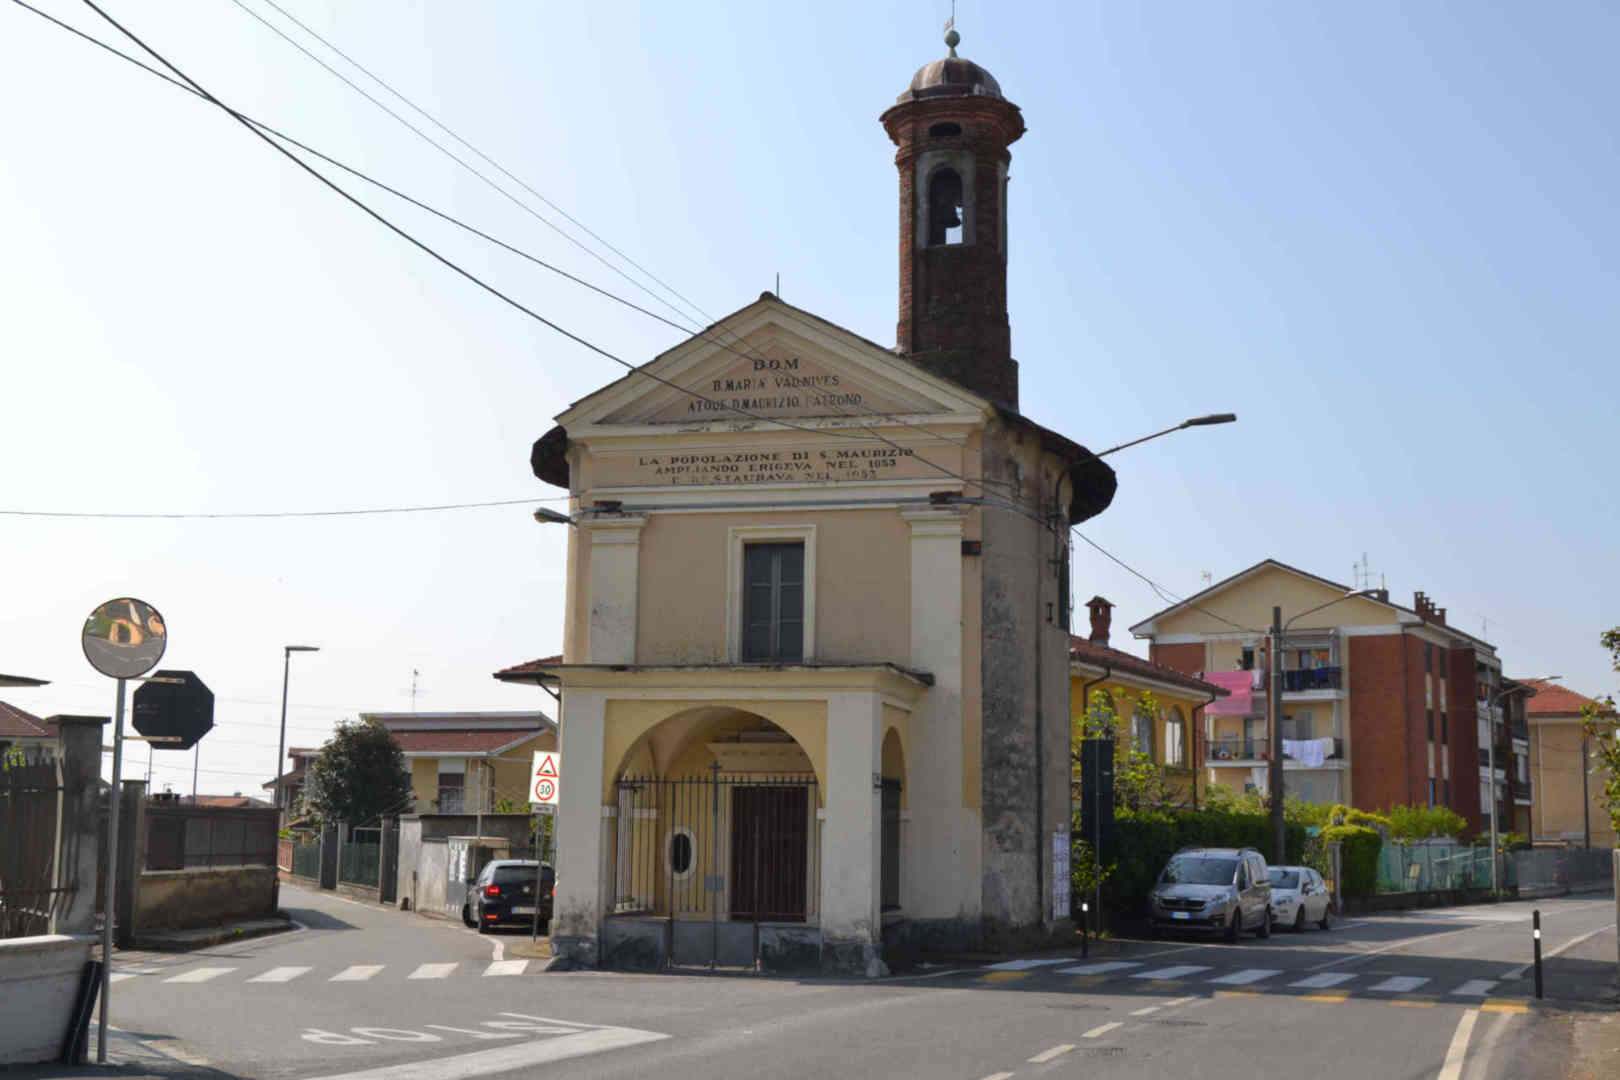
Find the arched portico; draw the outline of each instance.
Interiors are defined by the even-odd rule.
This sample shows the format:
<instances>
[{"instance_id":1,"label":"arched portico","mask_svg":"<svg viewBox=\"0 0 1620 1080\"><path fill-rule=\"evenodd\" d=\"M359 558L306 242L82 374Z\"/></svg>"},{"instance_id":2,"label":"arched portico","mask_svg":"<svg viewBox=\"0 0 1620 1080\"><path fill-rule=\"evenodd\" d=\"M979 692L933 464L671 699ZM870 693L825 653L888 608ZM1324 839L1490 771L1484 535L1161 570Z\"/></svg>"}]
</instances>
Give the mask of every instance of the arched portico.
<instances>
[{"instance_id":1,"label":"arched portico","mask_svg":"<svg viewBox=\"0 0 1620 1080\"><path fill-rule=\"evenodd\" d=\"M861 970L881 965L884 780L903 782L905 725L926 681L894 668L614 669L562 666L563 698L560 840L553 951L585 963L642 968L709 962L783 967L824 966Z\"/></svg>"}]
</instances>

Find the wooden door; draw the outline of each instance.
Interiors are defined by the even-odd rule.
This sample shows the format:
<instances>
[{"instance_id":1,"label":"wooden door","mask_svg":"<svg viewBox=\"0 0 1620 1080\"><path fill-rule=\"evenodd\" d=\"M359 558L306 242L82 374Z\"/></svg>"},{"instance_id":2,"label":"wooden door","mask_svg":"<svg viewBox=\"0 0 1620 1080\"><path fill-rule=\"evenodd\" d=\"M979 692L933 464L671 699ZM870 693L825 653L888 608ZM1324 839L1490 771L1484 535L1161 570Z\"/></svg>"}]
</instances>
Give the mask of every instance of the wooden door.
<instances>
[{"instance_id":1,"label":"wooden door","mask_svg":"<svg viewBox=\"0 0 1620 1080\"><path fill-rule=\"evenodd\" d=\"M739 786L732 790L731 808L730 913L733 919L767 921L804 921L806 913L808 838L808 787L807 786Z\"/></svg>"}]
</instances>

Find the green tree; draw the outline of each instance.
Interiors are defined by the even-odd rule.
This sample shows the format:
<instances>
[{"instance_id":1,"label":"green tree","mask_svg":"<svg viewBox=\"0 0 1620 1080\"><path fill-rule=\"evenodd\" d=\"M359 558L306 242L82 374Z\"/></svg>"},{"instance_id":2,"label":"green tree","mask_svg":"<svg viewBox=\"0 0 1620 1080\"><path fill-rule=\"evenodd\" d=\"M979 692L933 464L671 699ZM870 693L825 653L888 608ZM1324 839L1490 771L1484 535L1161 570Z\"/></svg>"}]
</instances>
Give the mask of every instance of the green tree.
<instances>
[{"instance_id":1,"label":"green tree","mask_svg":"<svg viewBox=\"0 0 1620 1080\"><path fill-rule=\"evenodd\" d=\"M365 825L386 814L399 812L412 798L411 778L402 752L392 735L379 723L369 721L358 723L342 723L310 767L304 798L305 807L323 821Z\"/></svg>"},{"instance_id":2,"label":"green tree","mask_svg":"<svg viewBox=\"0 0 1620 1080\"><path fill-rule=\"evenodd\" d=\"M1138 713L1155 718L1159 715L1156 699L1146 690L1134 696L1121 690L1117 697L1110 691L1093 690L1084 713L1071 724L1071 783L1078 801L1082 779L1080 739L1105 738L1115 741L1114 774L1115 805L1117 809L1139 810L1163 807L1171 802L1163 766L1155 761L1151 753L1137 748L1129 730L1129 718Z\"/></svg>"},{"instance_id":3,"label":"green tree","mask_svg":"<svg viewBox=\"0 0 1620 1080\"><path fill-rule=\"evenodd\" d=\"M1591 769L1600 783L1599 800L1608 812L1613 828L1620 834L1620 728L1616 728L1615 699L1611 695L1583 707L1583 724L1590 749L1591 761L1582 763L1583 768ZM1601 645L1610 652L1612 668L1620 673L1620 625L1603 633L1600 637Z\"/></svg>"}]
</instances>

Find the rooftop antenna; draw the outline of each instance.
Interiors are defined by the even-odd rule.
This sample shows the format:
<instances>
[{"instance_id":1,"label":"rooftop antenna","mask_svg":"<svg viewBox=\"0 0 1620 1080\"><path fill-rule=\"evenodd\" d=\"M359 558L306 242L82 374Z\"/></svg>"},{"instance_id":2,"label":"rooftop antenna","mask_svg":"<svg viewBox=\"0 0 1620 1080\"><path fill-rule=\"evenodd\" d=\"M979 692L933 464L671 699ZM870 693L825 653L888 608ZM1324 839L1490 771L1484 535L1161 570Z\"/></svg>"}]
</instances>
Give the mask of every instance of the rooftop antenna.
<instances>
[{"instance_id":1,"label":"rooftop antenna","mask_svg":"<svg viewBox=\"0 0 1620 1080\"><path fill-rule=\"evenodd\" d=\"M1206 587L1212 584L1212 573L1208 571L1203 571L1200 575L1201 581Z\"/></svg>"},{"instance_id":2,"label":"rooftop antenna","mask_svg":"<svg viewBox=\"0 0 1620 1080\"><path fill-rule=\"evenodd\" d=\"M416 701L419 692L418 687L418 682L419 670L413 667L410 693L411 701L411 709L414 714L416 711Z\"/></svg>"},{"instance_id":3,"label":"rooftop antenna","mask_svg":"<svg viewBox=\"0 0 1620 1080\"><path fill-rule=\"evenodd\" d=\"M775 294L778 300L781 296L780 283L780 272L778 271L775 276Z\"/></svg>"}]
</instances>

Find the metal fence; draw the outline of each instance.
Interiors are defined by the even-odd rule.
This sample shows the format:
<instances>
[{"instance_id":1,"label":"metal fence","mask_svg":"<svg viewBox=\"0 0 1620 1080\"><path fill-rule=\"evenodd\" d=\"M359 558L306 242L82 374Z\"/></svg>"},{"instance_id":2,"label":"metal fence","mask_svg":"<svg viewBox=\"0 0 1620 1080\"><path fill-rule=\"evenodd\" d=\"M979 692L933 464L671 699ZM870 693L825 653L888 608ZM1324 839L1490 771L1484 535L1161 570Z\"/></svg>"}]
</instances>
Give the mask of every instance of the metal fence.
<instances>
[{"instance_id":1,"label":"metal fence","mask_svg":"<svg viewBox=\"0 0 1620 1080\"><path fill-rule=\"evenodd\" d=\"M274 866L277 852L277 815L275 810L242 810L149 803L146 808L147 834L146 870L174 870L190 868L225 866Z\"/></svg>"},{"instance_id":2,"label":"metal fence","mask_svg":"<svg viewBox=\"0 0 1620 1080\"><path fill-rule=\"evenodd\" d=\"M1614 855L1607 849L1556 848L1537 848L1511 852L1505 859L1506 884L1525 889L1544 888L1572 889L1605 886L1612 880Z\"/></svg>"},{"instance_id":3,"label":"metal fence","mask_svg":"<svg viewBox=\"0 0 1620 1080\"><path fill-rule=\"evenodd\" d=\"M344 883L374 887L378 884L381 855L380 831L375 828L357 828L352 831L350 839L342 843L339 856L339 880Z\"/></svg>"},{"instance_id":4,"label":"metal fence","mask_svg":"<svg viewBox=\"0 0 1620 1080\"><path fill-rule=\"evenodd\" d=\"M318 841L310 842L294 842L292 846L291 859L291 872L298 876L318 879L320 875L320 845Z\"/></svg>"},{"instance_id":5,"label":"metal fence","mask_svg":"<svg viewBox=\"0 0 1620 1080\"><path fill-rule=\"evenodd\" d=\"M1377 890L1382 893L1414 892L1489 887L1491 883L1491 866L1488 848L1447 844L1395 844L1386 842L1380 852Z\"/></svg>"},{"instance_id":6,"label":"metal fence","mask_svg":"<svg viewBox=\"0 0 1620 1080\"><path fill-rule=\"evenodd\" d=\"M55 861L62 785L56 762L0 768L0 938L30 936L48 933L52 915L65 901L71 889L55 887Z\"/></svg>"},{"instance_id":7,"label":"metal fence","mask_svg":"<svg viewBox=\"0 0 1620 1080\"><path fill-rule=\"evenodd\" d=\"M673 920L701 918L730 921L809 922L818 918L821 837L817 781L813 775L757 776L713 776L676 779L625 777L617 786L612 913L663 916Z\"/></svg>"}]
</instances>

